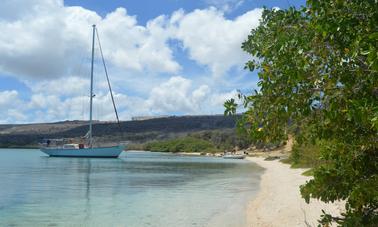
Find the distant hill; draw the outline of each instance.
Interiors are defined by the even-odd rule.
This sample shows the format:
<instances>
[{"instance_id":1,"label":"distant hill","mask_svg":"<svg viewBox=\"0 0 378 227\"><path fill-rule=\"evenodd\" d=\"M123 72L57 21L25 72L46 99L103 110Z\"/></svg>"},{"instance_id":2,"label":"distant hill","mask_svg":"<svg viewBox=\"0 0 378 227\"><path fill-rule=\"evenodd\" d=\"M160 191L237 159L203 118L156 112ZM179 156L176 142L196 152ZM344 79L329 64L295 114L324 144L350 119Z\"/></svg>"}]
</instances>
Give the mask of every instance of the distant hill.
<instances>
[{"instance_id":1,"label":"distant hill","mask_svg":"<svg viewBox=\"0 0 378 227\"><path fill-rule=\"evenodd\" d=\"M158 140L176 137L190 133L199 131L231 129L235 127L235 118L221 115L206 115L202 116L177 116L135 121L125 121L121 122L121 130L117 123L113 122L95 122L93 126L93 134L97 141L104 142L113 142L127 140L135 143L139 143L154 140ZM44 138L77 138L86 134L88 130L88 122L84 121L63 121L65 122L30 124L14 124L0 125L0 147L33 147L37 146L39 141Z\"/></svg>"}]
</instances>

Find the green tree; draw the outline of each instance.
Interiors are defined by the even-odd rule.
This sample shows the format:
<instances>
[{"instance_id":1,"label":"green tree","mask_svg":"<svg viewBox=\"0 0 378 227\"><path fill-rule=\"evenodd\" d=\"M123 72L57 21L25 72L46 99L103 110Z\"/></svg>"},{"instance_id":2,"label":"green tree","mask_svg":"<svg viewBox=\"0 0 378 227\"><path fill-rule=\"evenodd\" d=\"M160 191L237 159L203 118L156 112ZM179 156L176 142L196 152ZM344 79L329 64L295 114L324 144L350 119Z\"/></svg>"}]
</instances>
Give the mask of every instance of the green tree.
<instances>
[{"instance_id":1,"label":"green tree","mask_svg":"<svg viewBox=\"0 0 378 227\"><path fill-rule=\"evenodd\" d=\"M258 70L259 84L260 90L250 94L240 94L246 111L238 125L254 140L271 141L282 140L289 133L293 134L299 145L321 140L328 142L322 143L320 156L325 162L314 169L314 178L301 187L301 194L308 203L312 197L327 202L338 200L346 200L345 213L340 217L333 217L328 214L323 214L320 223L326 225L332 222L345 226L376 226L378 222L378 160L377 156L378 138L378 0L308 0L306 6L300 9L290 8L286 10L265 9L259 26L252 30L248 38L242 45L242 49L253 56L245 65L250 70ZM235 113L235 103L230 99L226 106L226 113ZM306 136L302 136L301 131L306 131Z\"/></svg>"}]
</instances>

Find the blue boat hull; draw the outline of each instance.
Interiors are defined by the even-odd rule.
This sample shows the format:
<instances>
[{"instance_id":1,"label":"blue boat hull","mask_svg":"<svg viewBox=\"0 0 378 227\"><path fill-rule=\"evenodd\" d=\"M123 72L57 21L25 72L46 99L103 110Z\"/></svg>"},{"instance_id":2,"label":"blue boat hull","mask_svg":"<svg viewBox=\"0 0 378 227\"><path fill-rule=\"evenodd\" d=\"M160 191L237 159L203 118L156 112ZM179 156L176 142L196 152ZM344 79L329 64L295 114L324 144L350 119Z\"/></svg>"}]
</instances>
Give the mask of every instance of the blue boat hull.
<instances>
[{"instance_id":1,"label":"blue boat hull","mask_svg":"<svg viewBox=\"0 0 378 227\"><path fill-rule=\"evenodd\" d=\"M112 147L100 147L92 148L74 149L52 148L41 148L40 150L51 157L72 157L93 158L116 158L120 155L124 148L123 146L116 146Z\"/></svg>"}]
</instances>

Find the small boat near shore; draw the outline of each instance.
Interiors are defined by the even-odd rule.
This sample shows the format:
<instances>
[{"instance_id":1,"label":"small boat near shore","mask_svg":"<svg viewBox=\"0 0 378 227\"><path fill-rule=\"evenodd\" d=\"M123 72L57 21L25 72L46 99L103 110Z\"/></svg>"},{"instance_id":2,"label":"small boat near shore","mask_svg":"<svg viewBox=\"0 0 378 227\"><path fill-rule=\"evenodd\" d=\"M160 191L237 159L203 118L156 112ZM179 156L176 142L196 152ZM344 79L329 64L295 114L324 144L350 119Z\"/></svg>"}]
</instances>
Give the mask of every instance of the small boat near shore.
<instances>
[{"instance_id":1,"label":"small boat near shore","mask_svg":"<svg viewBox=\"0 0 378 227\"><path fill-rule=\"evenodd\" d=\"M246 154L242 153L231 153L229 152L223 155L224 160L225 159L242 159L246 158Z\"/></svg>"}]
</instances>

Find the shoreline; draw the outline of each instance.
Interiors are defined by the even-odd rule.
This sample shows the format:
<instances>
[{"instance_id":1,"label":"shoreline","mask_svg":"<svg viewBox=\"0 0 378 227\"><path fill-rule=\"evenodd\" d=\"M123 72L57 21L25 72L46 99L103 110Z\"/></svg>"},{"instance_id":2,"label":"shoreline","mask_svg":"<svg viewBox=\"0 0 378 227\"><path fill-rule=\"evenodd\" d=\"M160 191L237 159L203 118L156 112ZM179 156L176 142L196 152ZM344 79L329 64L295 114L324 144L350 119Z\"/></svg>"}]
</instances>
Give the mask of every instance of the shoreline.
<instances>
[{"instance_id":1,"label":"shoreline","mask_svg":"<svg viewBox=\"0 0 378 227\"><path fill-rule=\"evenodd\" d=\"M311 199L308 205L300 195L299 186L313 177L303 176L302 173L307 169L292 169L289 165L281 163L277 160L270 161L266 161L261 157L247 157L246 160L253 162L265 169L261 177L260 188L256 196L248 203L246 211L247 226L271 227L280 226L317 226L322 213L322 209L333 215L339 215L343 210L345 202L337 201L334 203L325 203L315 199Z\"/></svg>"}]
</instances>

